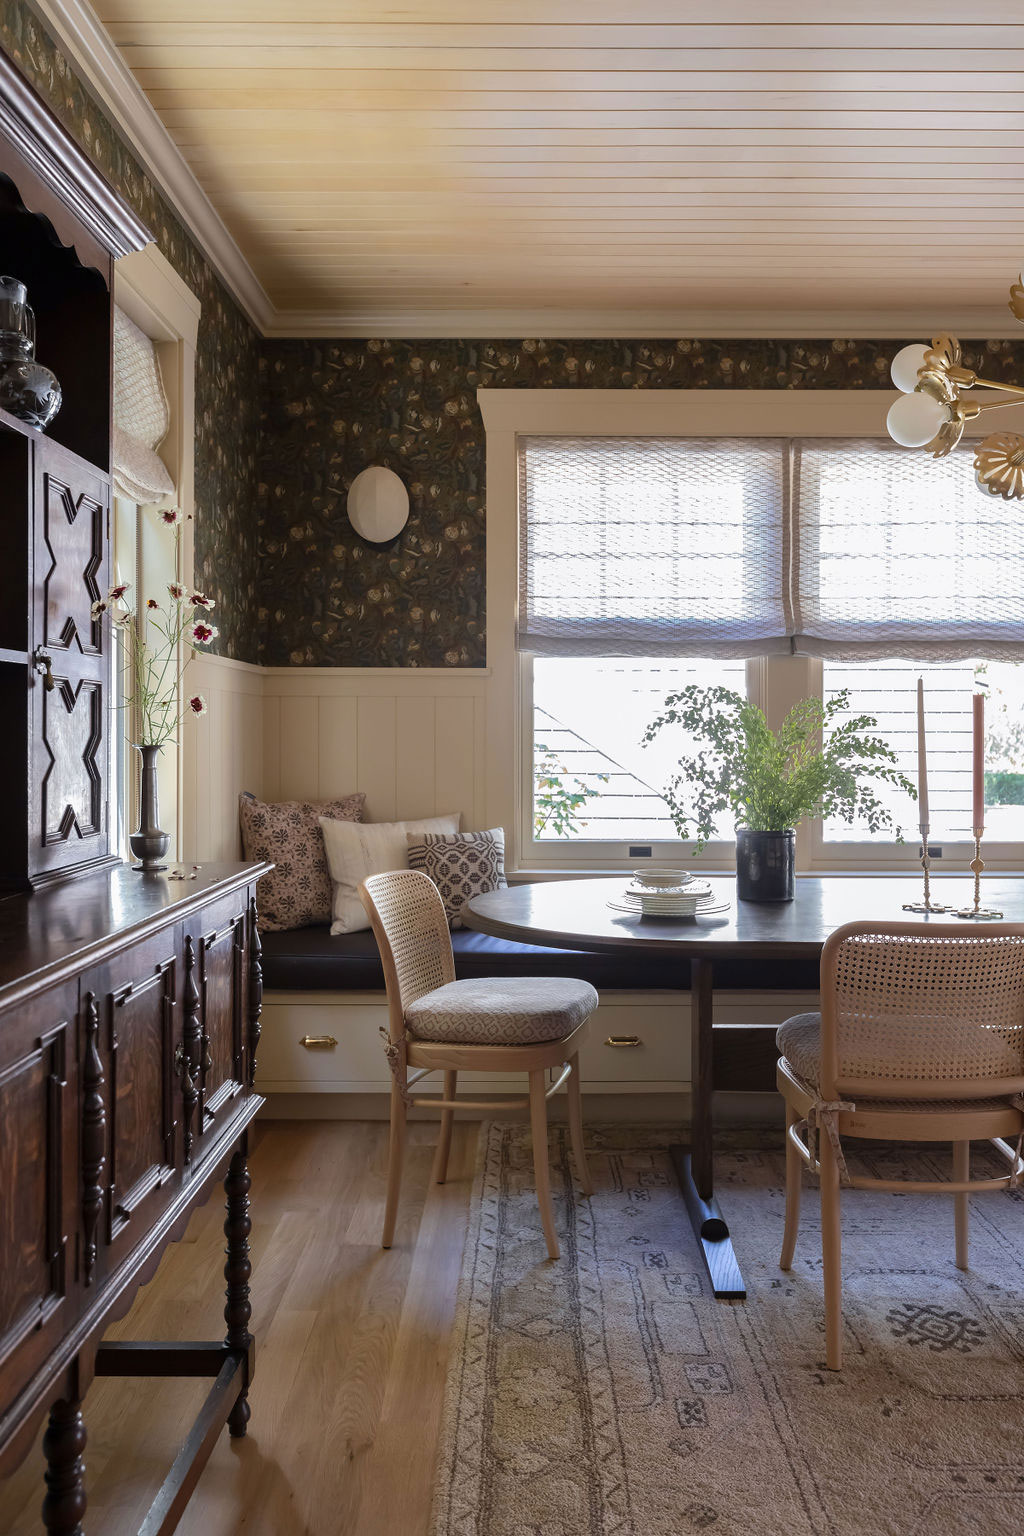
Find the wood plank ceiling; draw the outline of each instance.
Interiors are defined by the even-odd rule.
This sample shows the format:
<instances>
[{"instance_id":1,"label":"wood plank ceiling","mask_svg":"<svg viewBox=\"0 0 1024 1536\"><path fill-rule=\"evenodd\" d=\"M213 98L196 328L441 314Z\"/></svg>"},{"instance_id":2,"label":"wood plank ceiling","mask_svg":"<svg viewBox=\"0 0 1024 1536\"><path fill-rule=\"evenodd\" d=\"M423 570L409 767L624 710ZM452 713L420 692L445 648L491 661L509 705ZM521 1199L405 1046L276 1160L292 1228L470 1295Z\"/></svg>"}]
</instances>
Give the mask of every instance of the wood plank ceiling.
<instances>
[{"instance_id":1,"label":"wood plank ceiling","mask_svg":"<svg viewBox=\"0 0 1024 1536\"><path fill-rule=\"evenodd\" d=\"M1005 295L1024 254L1024 0L864 0L856 6L829 0L515 0L289 0L94 0L101 19L273 301L299 332L323 327L355 334L774 334L921 334L943 323L988 335L1014 335Z\"/></svg>"}]
</instances>

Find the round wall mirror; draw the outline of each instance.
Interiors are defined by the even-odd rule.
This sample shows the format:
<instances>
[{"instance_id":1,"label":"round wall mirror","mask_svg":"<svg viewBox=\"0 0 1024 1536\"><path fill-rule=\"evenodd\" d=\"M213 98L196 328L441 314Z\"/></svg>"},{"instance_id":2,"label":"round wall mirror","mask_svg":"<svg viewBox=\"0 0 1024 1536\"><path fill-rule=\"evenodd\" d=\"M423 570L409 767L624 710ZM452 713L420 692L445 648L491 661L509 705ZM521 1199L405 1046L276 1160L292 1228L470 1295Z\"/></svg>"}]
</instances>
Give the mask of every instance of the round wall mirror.
<instances>
[{"instance_id":1,"label":"round wall mirror","mask_svg":"<svg viewBox=\"0 0 1024 1536\"><path fill-rule=\"evenodd\" d=\"M381 466L370 466L357 475L348 491L347 508L349 520L359 536L371 543L386 543L396 538L405 526L409 513L409 498L407 489L395 471Z\"/></svg>"}]
</instances>

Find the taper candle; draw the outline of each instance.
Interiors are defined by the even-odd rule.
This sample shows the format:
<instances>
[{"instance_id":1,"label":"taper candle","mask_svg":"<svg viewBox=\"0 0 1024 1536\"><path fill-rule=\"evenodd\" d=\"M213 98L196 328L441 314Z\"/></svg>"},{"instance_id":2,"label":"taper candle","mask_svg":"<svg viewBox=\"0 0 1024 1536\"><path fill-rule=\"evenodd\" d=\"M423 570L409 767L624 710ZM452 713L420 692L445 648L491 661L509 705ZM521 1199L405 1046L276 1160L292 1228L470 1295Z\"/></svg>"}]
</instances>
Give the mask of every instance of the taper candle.
<instances>
[{"instance_id":1,"label":"taper candle","mask_svg":"<svg viewBox=\"0 0 1024 1536\"><path fill-rule=\"evenodd\" d=\"M984 767L984 694L976 693L973 697L973 807L972 830L978 836L984 828L985 806Z\"/></svg>"},{"instance_id":2,"label":"taper candle","mask_svg":"<svg viewBox=\"0 0 1024 1536\"><path fill-rule=\"evenodd\" d=\"M918 787L919 825L924 828L930 825L927 774L926 743L923 678L919 677L917 683L917 720L918 742Z\"/></svg>"}]
</instances>

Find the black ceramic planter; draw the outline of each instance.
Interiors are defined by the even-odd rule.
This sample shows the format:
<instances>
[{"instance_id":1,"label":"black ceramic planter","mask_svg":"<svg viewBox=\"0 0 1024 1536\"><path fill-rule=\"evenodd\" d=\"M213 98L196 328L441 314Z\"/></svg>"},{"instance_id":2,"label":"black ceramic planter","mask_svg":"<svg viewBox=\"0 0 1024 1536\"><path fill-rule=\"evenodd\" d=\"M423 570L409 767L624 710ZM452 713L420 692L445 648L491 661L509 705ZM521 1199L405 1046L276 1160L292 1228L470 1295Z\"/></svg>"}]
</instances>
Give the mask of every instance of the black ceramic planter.
<instances>
[{"instance_id":1,"label":"black ceramic planter","mask_svg":"<svg viewBox=\"0 0 1024 1536\"><path fill-rule=\"evenodd\" d=\"M779 902L793 900L795 893L795 832L791 829L780 831L760 831L741 827L737 832L736 857L738 899L753 902Z\"/></svg>"}]
</instances>

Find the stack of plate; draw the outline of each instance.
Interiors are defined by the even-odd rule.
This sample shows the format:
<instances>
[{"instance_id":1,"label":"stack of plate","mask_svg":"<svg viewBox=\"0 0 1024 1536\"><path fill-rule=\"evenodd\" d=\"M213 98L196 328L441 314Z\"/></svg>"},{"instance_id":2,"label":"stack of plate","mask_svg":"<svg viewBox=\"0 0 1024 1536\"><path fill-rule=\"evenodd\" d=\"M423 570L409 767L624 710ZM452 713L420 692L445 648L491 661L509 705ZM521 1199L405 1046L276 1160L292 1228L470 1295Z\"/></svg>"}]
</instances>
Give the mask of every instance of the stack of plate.
<instances>
[{"instance_id":1,"label":"stack of plate","mask_svg":"<svg viewBox=\"0 0 1024 1536\"><path fill-rule=\"evenodd\" d=\"M687 876L685 884L655 887L635 881L623 891L621 900L608 902L614 910L633 912L645 916L670 918L693 917L703 912L724 910L728 904L717 899L709 882Z\"/></svg>"}]
</instances>

